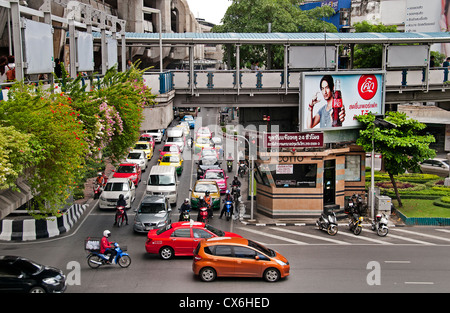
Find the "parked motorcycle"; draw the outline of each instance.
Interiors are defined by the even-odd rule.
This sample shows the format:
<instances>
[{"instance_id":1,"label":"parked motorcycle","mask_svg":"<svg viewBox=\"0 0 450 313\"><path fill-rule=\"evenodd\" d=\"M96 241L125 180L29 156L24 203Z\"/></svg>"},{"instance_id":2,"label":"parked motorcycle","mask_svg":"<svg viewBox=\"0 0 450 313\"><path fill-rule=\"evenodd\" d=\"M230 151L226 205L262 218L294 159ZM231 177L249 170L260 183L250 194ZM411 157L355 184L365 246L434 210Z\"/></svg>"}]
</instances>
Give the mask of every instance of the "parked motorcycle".
<instances>
[{"instance_id":1,"label":"parked motorcycle","mask_svg":"<svg viewBox=\"0 0 450 313\"><path fill-rule=\"evenodd\" d=\"M130 266L131 262L131 257L125 251L128 249L124 248L120 248L119 243L114 243L114 248L117 253L114 258L112 263L109 263L109 255L105 255L101 253L97 250L91 250L87 258L87 262L89 266L94 269L99 267L103 265L112 264L117 264L123 268Z\"/></svg>"},{"instance_id":2,"label":"parked motorcycle","mask_svg":"<svg viewBox=\"0 0 450 313\"><path fill-rule=\"evenodd\" d=\"M125 208L122 206L120 206L116 208L115 223L114 225L118 225L116 226L121 227L123 225L125 218Z\"/></svg>"},{"instance_id":3,"label":"parked motorcycle","mask_svg":"<svg viewBox=\"0 0 450 313\"><path fill-rule=\"evenodd\" d=\"M359 235L362 231L362 225L363 217L358 214L354 212L350 214L349 227L350 231L352 231L355 235Z\"/></svg>"},{"instance_id":4,"label":"parked motorcycle","mask_svg":"<svg viewBox=\"0 0 450 313\"><path fill-rule=\"evenodd\" d=\"M201 207L199 212L199 221L205 223L205 225L208 221L208 212L207 207Z\"/></svg>"},{"instance_id":5,"label":"parked motorcycle","mask_svg":"<svg viewBox=\"0 0 450 313\"><path fill-rule=\"evenodd\" d=\"M377 232L378 235L382 237L386 236L388 233L389 229L387 225L388 221L387 217L384 213L380 213L378 214L377 214L374 221L372 221L372 230Z\"/></svg>"},{"instance_id":6,"label":"parked motorcycle","mask_svg":"<svg viewBox=\"0 0 450 313\"><path fill-rule=\"evenodd\" d=\"M337 220L336 216L334 212L330 213L331 214L325 215L323 212L316 222L316 224L320 230L326 230L329 235L333 236L337 234L338 230Z\"/></svg>"}]
</instances>

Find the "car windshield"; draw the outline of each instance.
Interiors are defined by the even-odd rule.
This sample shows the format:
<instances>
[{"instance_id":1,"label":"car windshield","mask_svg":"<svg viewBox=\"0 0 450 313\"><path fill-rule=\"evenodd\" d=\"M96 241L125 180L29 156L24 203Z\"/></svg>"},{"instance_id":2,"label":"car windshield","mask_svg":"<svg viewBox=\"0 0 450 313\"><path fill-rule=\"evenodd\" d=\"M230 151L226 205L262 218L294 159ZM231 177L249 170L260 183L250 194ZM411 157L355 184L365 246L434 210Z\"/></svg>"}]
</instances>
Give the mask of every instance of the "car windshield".
<instances>
[{"instance_id":1,"label":"car windshield","mask_svg":"<svg viewBox=\"0 0 450 313\"><path fill-rule=\"evenodd\" d=\"M116 172L119 173L136 173L136 167L134 166L119 166Z\"/></svg>"},{"instance_id":2,"label":"car windshield","mask_svg":"<svg viewBox=\"0 0 450 313\"><path fill-rule=\"evenodd\" d=\"M162 151L167 152L169 152L178 151L177 146L171 145L169 146L164 146L162 150Z\"/></svg>"},{"instance_id":3,"label":"car windshield","mask_svg":"<svg viewBox=\"0 0 450 313\"><path fill-rule=\"evenodd\" d=\"M18 259L18 260L14 262L14 266L29 274L36 274L42 271L43 267L43 266L30 260L26 260Z\"/></svg>"},{"instance_id":4,"label":"car windshield","mask_svg":"<svg viewBox=\"0 0 450 313\"><path fill-rule=\"evenodd\" d=\"M186 120L193 120L195 119L191 116L188 115L183 118Z\"/></svg>"},{"instance_id":5,"label":"car windshield","mask_svg":"<svg viewBox=\"0 0 450 313\"><path fill-rule=\"evenodd\" d=\"M170 142L183 142L183 141L182 137L169 137L167 141Z\"/></svg>"},{"instance_id":6,"label":"car windshield","mask_svg":"<svg viewBox=\"0 0 450 313\"><path fill-rule=\"evenodd\" d=\"M205 225L205 229L206 229L210 231L216 235L220 237L224 236L225 234L226 233L221 230L217 229L212 226L208 224Z\"/></svg>"},{"instance_id":7,"label":"car windshield","mask_svg":"<svg viewBox=\"0 0 450 313\"><path fill-rule=\"evenodd\" d=\"M196 184L194 191L197 192L204 192L209 191L211 193L217 193L218 191L218 190L215 184Z\"/></svg>"},{"instance_id":8,"label":"car windshield","mask_svg":"<svg viewBox=\"0 0 450 313\"><path fill-rule=\"evenodd\" d=\"M142 154L141 153L137 153L133 152L134 153L129 153L127 157L129 159L140 159Z\"/></svg>"},{"instance_id":9,"label":"car windshield","mask_svg":"<svg viewBox=\"0 0 450 313\"><path fill-rule=\"evenodd\" d=\"M272 257L276 256L276 253L271 249L269 249L251 240L248 240L248 246L252 247L265 254Z\"/></svg>"},{"instance_id":10,"label":"car windshield","mask_svg":"<svg viewBox=\"0 0 450 313\"><path fill-rule=\"evenodd\" d=\"M128 184L120 182L108 182L105 187L104 191L128 191L129 189Z\"/></svg>"},{"instance_id":11,"label":"car windshield","mask_svg":"<svg viewBox=\"0 0 450 313\"><path fill-rule=\"evenodd\" d=\"M148 141L148 142L152 141L152 137L146 136L142 136L141 138L140 136L140 141Z\"/></svg>"},{"instance_id":12,"label":"car windshield","mask_svg":"<svg viewBox=\"0 0 450 313\"><path fill-rule=\"evenodd\" d=\"M175 185L175 177L171 175L150 175L148 185L168 186Z\"/></svg>"},{"instance_id":13,"label":"car windshield","mask_svg":"<svg viewBox=\"0 0 450 313\"><path fill-rule=\"evenodd\" d=\"M206 144L210 143L210 139L205 137L200 137L197 139L197 143L200 144Z\"/></svg>"},{"instance_id":14,"label":"car windshield","mask_svg":"<svg viewBox=\"0 0 450 313\"><path fill-rule=\"evenodd\" d=\"M161 161L161 162L174 163L179 163L180 161L180 160L179 156L170 156L164 155Z\"/></svg>"},{"instance_id":15,"label":"car windshield","mask_svg":"<svg viewBox=\"0 0 450 313\"><path fill-rule=\"evenodd\" d=\"M151 214L156 214L161 212L165 212L165 208L164 203L142 203L138 211L138 213Z\"/></svg>"},{"instance_id":16,"label":"car windshield","mask_svg":"<svg viewBox=\"0 0 450 313\"><path fill-rule=\"evenodd\" d=\"M203 150L202 151L202 155L205 156L210 155L215 156L216 154L215 150L209 149L205 149Z\"/></svg>"},{"instance_id":17,"label":"car windshield","mask_svg":"<svg viewBox=\"0 0 450 313\"><path fill-rule=\"evenodd\" d=\"M149 149L149 148L148 144L136 144L134 148L134 149L143 150Z\"/></svg>"},{"instance_id":18,"label":"car windshield","mask_svg":"<svg viewBox=\"0 0 450 313\"><path fill-rule=\"evenodd\" d=\"M204 178L207 179L224 179L224 177L223 172L209 171L207 171Z\"/></svg>"}]
</instances>

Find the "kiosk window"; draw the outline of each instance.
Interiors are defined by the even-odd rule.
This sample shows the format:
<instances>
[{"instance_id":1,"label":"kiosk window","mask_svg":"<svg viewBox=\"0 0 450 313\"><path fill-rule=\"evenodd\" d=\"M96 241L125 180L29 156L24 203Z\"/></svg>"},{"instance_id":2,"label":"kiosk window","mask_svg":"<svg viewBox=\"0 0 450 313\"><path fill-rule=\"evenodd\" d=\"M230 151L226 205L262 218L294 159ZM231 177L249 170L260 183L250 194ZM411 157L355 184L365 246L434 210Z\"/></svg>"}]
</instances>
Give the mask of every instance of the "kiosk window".
<instances>
[{"instance_id":1,"label":"kiosk window","mask_svg":"<svg viewBox=\"0 0 450 313\"><path fill-rule=\"evenodd\" d=\"M355 182L357 181L361 181L361 156L359 155L346 155L345 162L345 180L347 181L351 181Z\"/></svg>"},{"instance_id":2,"label":"kiosk window","mask_svg":"<svg viewBox=\"0 0 450 313\"><path fill-rule=\"evenodd\" d=\"M281 188L316 188L317 164L287 164L276 168L271 171L276 187Z\"/></svg>"}]
</instances>

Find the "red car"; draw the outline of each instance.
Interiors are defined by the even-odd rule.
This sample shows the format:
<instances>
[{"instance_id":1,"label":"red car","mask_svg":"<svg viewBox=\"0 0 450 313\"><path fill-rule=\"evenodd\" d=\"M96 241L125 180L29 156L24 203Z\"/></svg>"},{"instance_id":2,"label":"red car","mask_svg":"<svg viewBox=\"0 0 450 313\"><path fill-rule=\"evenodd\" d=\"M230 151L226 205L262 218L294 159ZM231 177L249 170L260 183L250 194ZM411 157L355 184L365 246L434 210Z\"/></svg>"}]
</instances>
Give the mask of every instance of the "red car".
<instances>
[{"instance_id":1,"label":"red car","mask_svg":"<svg viewBox=\"0 0 450 313\"><path fill-rule=\"evenodd\" d=\"M138 164L130 163L121 163L114 172L113 177L116 178L127 178L131 180L134 184L136 187L141 179L142 172L140 167Z\"/></svg>"},{"instance_id":2,"label":"red car","mask_svg":"<svg viewBox=\"0 0 450 313\"><path fill-rule=\"evenodd\" d=\"M146 141L150 143L152 147L153 151L155 146L155 141L153 136L145 133L141 135L139 141Z\"/></svg>"},{"instance_id":3,"label":"red car","mask_svg":"<svg viewBox=\"0 0 450 313\"><path fill-rule=\"evenodd\" d=\"M159 159L163 159L161 158L167 153L177 153L181 154L182 153L178 145L176 144L165 144L163 147L163 149L159 149L160 154Z\"/></svg>"},{"instance_id":4,"label":"red car","mask_svg":"<svg viewBox=\"0 0 450 313\"><path fill-rule=\"evenodd\" d=\"M168 260L176 256L193 256L193 252L200 240L207 238L218 237L242 237L234 233L219 230L207 224L199 222L186 221L184 222L177 222L158 229L153 229L148 232L147 239L145 246L147 253L154 254L159 254L162 259Z\"/></svg>"}]
</instances>

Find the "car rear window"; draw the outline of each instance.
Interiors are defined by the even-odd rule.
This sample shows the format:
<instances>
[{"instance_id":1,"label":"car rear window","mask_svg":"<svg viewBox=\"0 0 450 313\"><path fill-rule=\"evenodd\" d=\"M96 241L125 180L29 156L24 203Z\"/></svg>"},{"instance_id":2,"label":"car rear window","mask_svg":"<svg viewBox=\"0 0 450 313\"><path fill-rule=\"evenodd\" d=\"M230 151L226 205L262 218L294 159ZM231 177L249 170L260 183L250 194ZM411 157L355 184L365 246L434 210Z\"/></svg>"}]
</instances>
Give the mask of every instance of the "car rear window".
<instances>
[{"instance_id":1,"label":"car rear window","mask_svg":"<svg viewBox=\"0 0 450 313\"><path fill-rule=\"evenodd\" d=\"M159 235L167 231L168 229L169 231L172 227L172 225L170 224L168 225L167 225L158 229L156 232L157 235Z\"/></svg>"}]
</instances>

